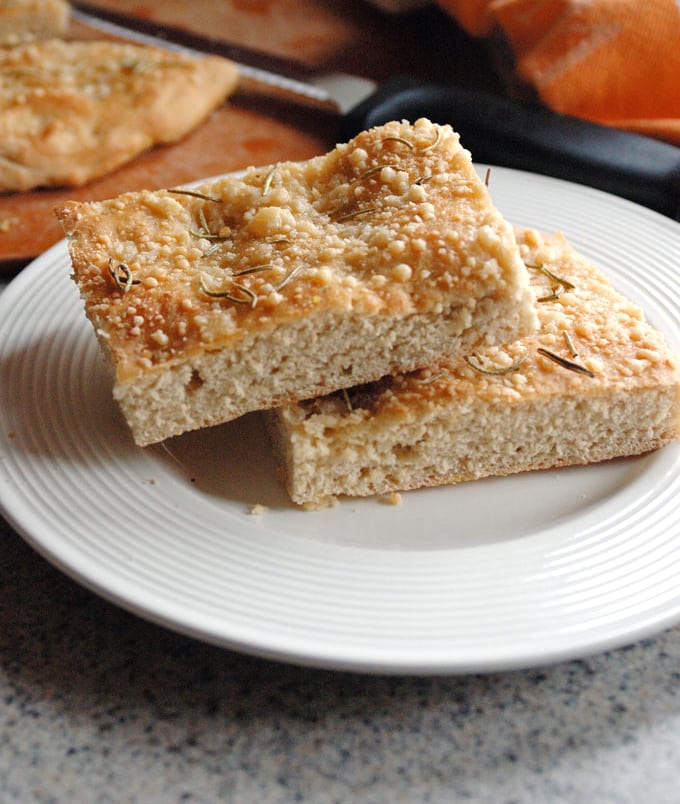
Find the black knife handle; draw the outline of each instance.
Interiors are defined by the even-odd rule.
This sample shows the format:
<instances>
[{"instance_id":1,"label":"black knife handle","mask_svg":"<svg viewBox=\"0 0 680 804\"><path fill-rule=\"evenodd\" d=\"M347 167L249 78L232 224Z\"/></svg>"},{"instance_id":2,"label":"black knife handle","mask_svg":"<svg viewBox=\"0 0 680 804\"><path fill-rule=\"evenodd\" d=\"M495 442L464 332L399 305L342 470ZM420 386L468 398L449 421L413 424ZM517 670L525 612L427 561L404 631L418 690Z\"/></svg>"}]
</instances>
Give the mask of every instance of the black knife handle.
<instances>
[{"instance_id":1,"label":"black knife handle","mask_svg":"<svg viewBox=\"0 0 680 804\"><path fill-rule=\"evenodd\" d=\"M607 127L543 108L486 93L461 88L413 83L408 79L396 79L386 84L347 115L343 123L342 139L349 139L361 130L393 120L427 118L438 123L450 123L460 135L462 144L471 152L475 161L531 171L594 187L621 196L680 221L680 148L654 139Z\"/></svg>"}]
</instances>

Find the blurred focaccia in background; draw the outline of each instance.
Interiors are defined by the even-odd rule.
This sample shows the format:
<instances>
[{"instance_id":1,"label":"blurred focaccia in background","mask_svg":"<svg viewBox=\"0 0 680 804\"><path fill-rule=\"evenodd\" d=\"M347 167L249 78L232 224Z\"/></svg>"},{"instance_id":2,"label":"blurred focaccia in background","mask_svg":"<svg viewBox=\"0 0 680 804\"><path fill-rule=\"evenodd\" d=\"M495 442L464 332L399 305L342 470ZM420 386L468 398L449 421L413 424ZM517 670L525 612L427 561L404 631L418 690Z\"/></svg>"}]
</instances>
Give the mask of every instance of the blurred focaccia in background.
<instances>
[{"instance_id":1,"label":"blurred focaccia in background","mask_svg":"<svg viewBox=\"0 0 680 804\"><path fill-rule=\"evenodd\" d=\"M0 46L13 45L36 39L44 39L64 36L68 29L70 18L70 5L63 0L1 0L0 5Z\"/></svg>"},{"instance_id":2,"label":"blurred focaccia in background","mask_svg":"<svg viewBox=\"0 0 680 804\"><path fill-rule=\"evenodd\" d=\"M42 186L79 186L112 170L157 144L178 141L204 120L236 87L239 71L233 62L216 56L194 57L151 47L104 41L68 41L53 39L0 49L0 191L23 191Z\"/></svg>"}]
</instances>

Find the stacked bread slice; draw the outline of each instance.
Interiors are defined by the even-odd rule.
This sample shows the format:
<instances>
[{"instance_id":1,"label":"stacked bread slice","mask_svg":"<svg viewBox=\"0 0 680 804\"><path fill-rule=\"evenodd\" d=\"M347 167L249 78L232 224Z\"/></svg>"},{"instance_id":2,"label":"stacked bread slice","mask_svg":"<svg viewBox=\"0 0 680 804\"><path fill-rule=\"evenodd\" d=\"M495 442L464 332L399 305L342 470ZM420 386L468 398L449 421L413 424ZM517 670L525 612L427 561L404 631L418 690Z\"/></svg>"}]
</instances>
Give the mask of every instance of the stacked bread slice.
<instances>
[{"instance_id":1,"label":"stacked bread slice","mask_svg":"<svg viewBox=\"0 0 680 804\"><path fill-rule=\"evenodd\" d=\"M139 445L146 445L195 428L221 423L253 410L269 408L379 379L385 375L422 368L444 355L459 355L525 334L535 328L536 320L528 278L511 228L494 206L453 130L421 120L415 124L394 123L363 133L325 155L303 163L285 163L207 184L195 190L130 193L105 202L67 204L57 212L67 234L75 277L84 299L86 312L115 368L115 394Z\"/></svg>"},{"instance_id":2,"label":"stacked bread slice","mask_svg":"<svg viewBox=\"0 0 680 804\"><path fill-rule=\"evenodd\" d=\"M561 235L546 236L534 231L520 231L517 238L530 275L540 322L536 332L512 342L436 362L424 370L393 376L345 392L282 407L268 415L276 452L292 500L316 508L343 494L367 495L592 462L639 454L661 447L680 436L680 371L661 334L647 323L639 309L619 294L595 267L576 253Z\"/></svg>"},{"instance_id":3,"label":"stacked bread slice","mask_svg":"<svg viewBox=\"0 0 680 804\"><path fill-rule=\"evenodd\" d=\"M57 211L68 237L73 268L87 314L114 369L114 392L138 445L147 445L195 428L222 423L252 410L265 410L288 490L295 503L316 507L341 494L364 495L644 452L678 437L680 428L680 377L674 357L642 316L562 240L514 230L499 213L454 130L425 121L395 122L367 131L314 160L246 171L194 189L133 193L105 202L68 204Z\"/></svg>"}]
</instances>

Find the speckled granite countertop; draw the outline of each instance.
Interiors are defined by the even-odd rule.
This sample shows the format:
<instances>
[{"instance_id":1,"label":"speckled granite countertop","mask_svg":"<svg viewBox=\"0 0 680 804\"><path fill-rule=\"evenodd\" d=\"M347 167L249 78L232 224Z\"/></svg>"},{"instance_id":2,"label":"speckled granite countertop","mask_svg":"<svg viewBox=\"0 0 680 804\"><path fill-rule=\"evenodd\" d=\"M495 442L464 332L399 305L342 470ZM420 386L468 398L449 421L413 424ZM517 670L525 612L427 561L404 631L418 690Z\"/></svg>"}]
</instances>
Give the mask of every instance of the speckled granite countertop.
<instances>
[{"instance_id":1,"label":"speckled granite countertop","mask_svg":"<svg viewBox=\"0 0 680 804\"><path fill-rule=\"evenodd\" d=\"M0 518L0 800L4 802L291 802L482 802L490 804L558 803L675 804L680 801L680 627L622 650L526 672L429 678L368 676L312 670L251 658L193 641L136 618L81 588L39 557Z\"/></svg>"}]
</instances>

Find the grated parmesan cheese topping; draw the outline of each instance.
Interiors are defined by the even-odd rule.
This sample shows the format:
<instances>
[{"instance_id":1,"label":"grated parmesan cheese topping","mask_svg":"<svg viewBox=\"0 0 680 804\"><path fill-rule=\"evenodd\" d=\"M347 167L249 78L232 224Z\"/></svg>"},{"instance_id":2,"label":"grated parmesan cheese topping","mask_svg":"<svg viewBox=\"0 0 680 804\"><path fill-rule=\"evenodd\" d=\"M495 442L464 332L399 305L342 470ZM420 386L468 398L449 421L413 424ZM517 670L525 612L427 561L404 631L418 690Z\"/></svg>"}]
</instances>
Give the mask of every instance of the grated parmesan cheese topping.
<instances>
[{"instance_id":1,"label":"grated parmesan cheese topping","mask_svg":"<svg viewBox=\"0 0 680 804\"><path fill-rule=\"evenodd\" d=\"M119 381L197 350L217 349L256 330L273 329L283 323L331 310L349 310L368 315L403 315L418 312L436 312L457 304L473 308L477 300L523 289L526 278L512 230L492 205L487 191L453 129L422 119L413 124L395 122L365 132L327 154L302 163L282 163L272 167L248 169L242 177L229 177L197 189L198 196L170 191L133 193L105 202L71 206L62 216L72 251L88 254L88 267L77 276L91 318L102 332L116 360ZM111 277L110 264L132 277L122 292Z\"/></svg>"}]
</instances>

